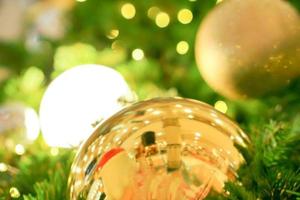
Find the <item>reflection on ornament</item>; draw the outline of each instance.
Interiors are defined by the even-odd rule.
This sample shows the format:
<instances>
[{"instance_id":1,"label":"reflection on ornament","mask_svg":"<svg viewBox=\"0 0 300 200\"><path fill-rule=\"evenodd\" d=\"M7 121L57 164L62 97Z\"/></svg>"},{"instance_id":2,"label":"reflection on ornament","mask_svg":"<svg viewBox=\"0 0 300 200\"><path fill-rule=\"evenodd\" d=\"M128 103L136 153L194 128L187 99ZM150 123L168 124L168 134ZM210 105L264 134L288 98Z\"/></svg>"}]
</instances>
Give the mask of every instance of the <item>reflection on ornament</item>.
<instances>
[{"instance_id":1,"label":"reflection on ornament","mask_svg":"<svg viewBox=\"0 0 300 200\"><path fill-rule=\"evenodd\" d=\"M35 110L29 107L24 106L20 104L8 104L1 107L0 108L0 137L9 137L17 142L24 143L35 140L36 139L38 135L40 130L39 123L39 119L37 114Z\"/></svg>"},{"instance_id":2,"label":"reflection on ornament","mask_svg":"<svg viewBox=\"0 0 300 200\"><path fill-rule=\"evenodd\" d=\"M203 199L212 190L223 192L224 181L235 180L237 170L244 160L235 145L246 147L249 141L244 132L233 122L223 114L206 104L192 100L177 98L160 98L137 103L122 110L101 124L81 147L72 166L69 180L70 200L81 198L90 200L106 198L120 200L128 199L132 200L149 199L163 200L167 199L172 200Z\"/></svg>"},{"instance_id":3,"label":"reflection on ornament","mask_svg":"<svg viewBox=\"0 0 300 200\"><path fill-rule=\"evenodd\" d=\"M296 78L300 77L300 16L296 10L287 1L279 0L226 0L216 6L203 21L199 29L195 46L197 63L203 77L212 88L221 94L229 98L236 99L261 96L275 92L287 85Z\"/></svg>"},{"instance_id":4,"label":"reflection on ornament","mask_svg":"<svg viewBox=\"0 0 300 200\"><path fill-rule=\"evenodd\" d=\"M127 104L135 100L127 84L121 75L111 68L103 66L89 64L91 65L82 65L71 69L65 72L58 77L50 84L43 97L40 108L40 118L42 133L47 143L51 146L56 146L67 147L77 145L83 140L89 136L93 129L93 126L110 116Z\"/></svg>"}]
</instances>

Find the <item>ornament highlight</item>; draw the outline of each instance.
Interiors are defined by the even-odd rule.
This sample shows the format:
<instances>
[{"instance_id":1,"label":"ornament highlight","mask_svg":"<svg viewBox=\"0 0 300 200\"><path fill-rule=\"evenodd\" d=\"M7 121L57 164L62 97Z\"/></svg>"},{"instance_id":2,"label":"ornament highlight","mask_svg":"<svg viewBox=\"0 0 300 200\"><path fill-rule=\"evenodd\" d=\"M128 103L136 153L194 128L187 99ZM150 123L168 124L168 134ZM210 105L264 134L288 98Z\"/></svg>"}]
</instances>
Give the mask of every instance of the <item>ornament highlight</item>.
<instances>
[{"instance_id":1,"label":"ornament highlight","mask_svg":"<svg viewBox=\"0 0 300 200\"><path fill-rule=\"evenodd\" d=\"M206 104L193 100L178 98L159 98L133 104L117 113L97 127L97 128L87 141L82 145L72 165L69 181L70 200L81 198L89 200L99 199L132 200L149 199L163 200L167 199L172 200L203 199L212 190L222 192L225 181L235 180L236 171L244 160L235 145L247 147L248 139L244 132L233 122L223 114Z\"/></svg>"},{"instance_id":2,"label":"ornament highlight","mask_svg":"<svg viewBox=\"0 0 300 200\"><path fill-rule=\"evenodd\" d=\"M45 93L41 102L40 109L40 120L42 133L46 141L50 146L65 147L76 146L83 140L87 138L94 128L92 126L107 118L119 110L124 106L135 100L133 95L127 84L121 75L116 71L111 68L99 65L89 64L72 68L66 71L59 76L50 84Z\"/></svg>"},{"instance_id":3,"label":"ornament highlight","mask_svg":"<svg viewBox=\"0 0 300 200\"><path fill-rule=\"evenodd\" d=\"M208 84L215 90L221 94L229 98L236 99L251 97L255 97L275 92L287 85L294 79L300 76L300 17L297 11L288 2L281 0L226 0L216 6L208 15L204 20L198 31L195 47L196 47L196 58L201 74Z\"/></svg>"}]
</instances>

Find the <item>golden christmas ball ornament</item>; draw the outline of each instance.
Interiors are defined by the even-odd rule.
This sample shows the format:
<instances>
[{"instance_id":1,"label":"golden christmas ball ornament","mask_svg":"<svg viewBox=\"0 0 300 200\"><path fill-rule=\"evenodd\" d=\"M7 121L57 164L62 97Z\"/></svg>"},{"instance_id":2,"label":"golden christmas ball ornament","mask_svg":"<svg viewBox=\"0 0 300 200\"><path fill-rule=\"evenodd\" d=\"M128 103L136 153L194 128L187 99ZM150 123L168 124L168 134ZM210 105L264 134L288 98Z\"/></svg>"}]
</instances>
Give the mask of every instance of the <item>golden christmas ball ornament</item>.
<instances>
[{"instance_id":1,"label":"golden christmas ball ornament","mask_svg":"<svg viewBox=\"0 0 300 200\"><path fill-rule=\"evenodd\" d=\"M281 0L225 0L214 8L204 20L198 31L195 47L196 49L196 58L201 74L208 84L216 91L229 98L236 99L259 96L271 93L287 85L300 74L300 17L298 13L288 2Z\"/></svg>"},{"instance_id":2,"label":"golden christmas ball ornament","mask_svg":"<svg viewBox=\"0 0 300 200\"><path fill-rule=\"evenodd\" d=\"M193 100L178 98L159 98L133 104L117 113L97 127L95 131L79 150L72 165L69 180L70 200L80 199L95 200L101 199L120 200L149 200L153 199L160 200L173 200L204 199L211 190L223 192L224 182L236 179L236 171L244 160L235 145L247 147L248 139L244 132L232 121L209 105Z\"/></svg>"}]
</instances>

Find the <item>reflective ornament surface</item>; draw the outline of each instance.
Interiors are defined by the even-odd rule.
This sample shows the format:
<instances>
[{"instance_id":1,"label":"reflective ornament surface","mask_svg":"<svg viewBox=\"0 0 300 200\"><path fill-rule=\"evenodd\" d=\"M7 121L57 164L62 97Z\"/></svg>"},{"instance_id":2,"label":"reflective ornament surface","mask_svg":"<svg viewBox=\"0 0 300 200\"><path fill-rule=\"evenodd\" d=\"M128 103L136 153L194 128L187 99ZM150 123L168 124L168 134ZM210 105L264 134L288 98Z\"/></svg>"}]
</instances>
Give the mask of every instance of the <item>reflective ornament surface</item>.
<instances>
[{"instance_id":1,"label":"reflective ornament surface","mask_svg":"<svg viewBox=\"0 0 300 200\"><path fill-rule=\"evenodd\" d=\"M300 77L300 16L296 9L287 1L279 0L226 0L218 4L207 16L203 21L198 31L195 46L195 55L199 69L204 79L214 90L228 98L235 99L239 99L255 97L274 93L288 85L296 78Z\"/></svg>"},{"instance_id":2,"label":"reflective ornament surface","mask_svg":"<svg viewBox=\"0 0 300 200\"><path fill-rule=\"evenodd\" d=\"M225 181L234 180L236 176L236 171L244 161L235 144L245 147L249 141L244 132L232 121L209 105L193 100L178 98L159 98L137 103L120 111L100 125L91 136L81 147L73 163L69 179L70 199L105 200L179 200L204 199L211 190L222 192Z\"/></svg>"}]
</instances>

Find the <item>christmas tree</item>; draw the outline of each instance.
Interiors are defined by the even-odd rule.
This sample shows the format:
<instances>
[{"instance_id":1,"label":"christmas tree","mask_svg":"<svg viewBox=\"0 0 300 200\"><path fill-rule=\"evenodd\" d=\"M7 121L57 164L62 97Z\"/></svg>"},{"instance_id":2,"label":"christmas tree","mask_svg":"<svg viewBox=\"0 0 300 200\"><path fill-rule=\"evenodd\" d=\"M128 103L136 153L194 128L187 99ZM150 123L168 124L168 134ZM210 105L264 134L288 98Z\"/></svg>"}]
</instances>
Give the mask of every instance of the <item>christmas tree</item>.
<instances>
[{"instance_id":1,"label":"christmas tree","mask_svg":"<svg viewBox=\"0 0 300 200\"><path fill-rule=\"evenodd\" d=\"M107 66L119 72L124 78L138 99L143 100L159 97L173 97L178 96L206 102L236 121L249 137L251 141L247 148L238 147L246 162L239 168L237 179L226 183L222 193L211 191L206 199L300 199L300 100L299 61L299 46L295 48L295 54L285 51L289 56L288 60L275 64L277 57L272 58L269 66L277 84L287 73L290 78L284 85L270 84L266 76L257 77L250 71L244 79L234 82L243 89L235 91L248 92L249 96L242 95L234 98L224 91L228 88L216 89L204 74L202 63L194 58L199 56L197 49L198 42L197 35L200 24L216 9L233 0L204 0L126 1L74 0L46 0L42 1L30 0L1 0L0 5L0 127L0 199L69 199L68 179L74 157L79 148L62 148L49 145L39 130L38 113L43 95L52 80L76 66L86 64L95 64ZM271 12L279 0L269 1L265 0L270 8L264 11L272 16L266 21L272 23L278 19ZM300 5L299 0L289 0L284 2L299 15ZM250 55L250 51L236 44L235 48L243 52L240 57ZM299 38L289 41L286 48L294 48L292 44L299 44ZM269 29L270 38L263 36L263 40L268 42L276 33ZM267 48L262 48L259 55L268 55ZM264 64L260 57L255 57L259 65ZM260 44L259 40L249 42L255 46ZM54 139L58 141L65 137L57 135ZM240 29L240 34L245 35L244 29ZM216 35L227 35L219 31ZM285 63L296 68L289 67L285 68ZM240 35L233 35L234 39Z\"/></svg>"}]
</instances>

